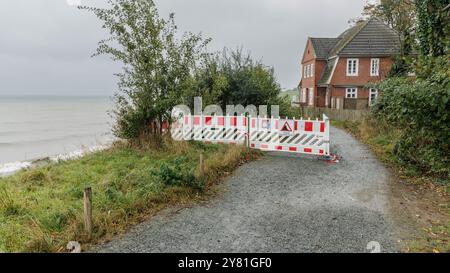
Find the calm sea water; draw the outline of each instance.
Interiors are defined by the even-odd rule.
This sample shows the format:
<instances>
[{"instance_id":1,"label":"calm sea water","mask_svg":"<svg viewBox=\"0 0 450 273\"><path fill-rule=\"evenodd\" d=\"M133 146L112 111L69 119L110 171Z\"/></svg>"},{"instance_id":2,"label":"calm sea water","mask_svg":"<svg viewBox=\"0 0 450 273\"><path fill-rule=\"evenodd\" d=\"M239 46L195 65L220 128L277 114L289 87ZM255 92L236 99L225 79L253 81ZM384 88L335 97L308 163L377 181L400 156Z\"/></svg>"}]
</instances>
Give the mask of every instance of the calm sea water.
<instances>
[{"instance_id":1,"label":"calm sea water","mask_svg":"<svg viewBox=\"0 0 450 273\"><path fill-rule=\"evenodd\" d=\"M13 162L30 160L42 157L69 153L87 147L92 147L108 143L114 138L110 132L111 120L106 112L112 108L111 98L103 97L0 97L0 165Z\"/></svg>"}]
</instances>

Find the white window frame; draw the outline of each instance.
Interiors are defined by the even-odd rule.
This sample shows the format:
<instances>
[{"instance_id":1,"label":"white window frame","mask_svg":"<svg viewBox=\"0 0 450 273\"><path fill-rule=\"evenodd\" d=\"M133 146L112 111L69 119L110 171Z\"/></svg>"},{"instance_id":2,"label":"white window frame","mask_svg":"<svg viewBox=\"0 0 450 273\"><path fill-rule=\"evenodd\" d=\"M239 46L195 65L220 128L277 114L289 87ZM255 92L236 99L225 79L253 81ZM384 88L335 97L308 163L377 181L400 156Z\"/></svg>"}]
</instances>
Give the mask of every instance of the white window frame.
<instances>
[{"instance_id":1,"label":"white window frame","mask_svg":"<svg viewBox=\"0 0 450 273\"><path fill-rule=\"evenodd\" d=\"M309 88L308 101L308 105L310 106L314 106L314 88Z\"/></svg>"},{"instance_id":2,"label":"white window frame","mask_svg":"<svg viewBox=\"0 0 450 273\"><path fill-rule=\"evenodd\" d=\"M313 77L314 73L314 64L311 64L310 72L310 74L311 72L310 77Z\"/></svg>"},{"instance_id":3,"label":"white window frame","mask_svg":"<svg viewBox=\"0 0 450 273\"><path fill-rule=\"evenodd\" d=\"M302 91L301 97L301 101L302 103L306 103L307 101L307 92L306 88L303 88Z\"/></svg>"},{"instance_id":4,"label":"white window frame","mask_svg":"<svg viewBox=\"0 0 450 273\"><path fill-rule=\"evenodd\" d=\"M345 93L345 98L355 98L355 99L358 98L358 88L354 87L348 87L350 88L346 88ZM354 94L354 97L353 96Z\"/></svg>"},{"instance_id":5,"label":"white window frame","mask_svg":"<svg viewBox=\"0 0 450 273\"><path fill-rule=\"evenodd\" d=\"M307 67L305 64L303 67L303 78L307 78Z\"/></svg>"},{"instance_id":6,"label":"white window frame","mask_svg":"<svg viewBox=\"0 0 450 273\"><path fill-rule=\"evenodd\" d=\"M372 58L371 60L370 71L370 75L373 76L379 76L380 63L380 59L378 58Z\"/></svg>"},{"instance_id":7,"label":"white window frame","mask_svg":"<svg viewBox=\"0 0 450 273\"><path fill-rule=\"evenodd\" d=\"M349 76L358 76L359 68L359 59L355 58L348 58L347 60L346 75ZM354 68L353 66L354 63Z\"/></svg>"},{"instance_id":8,"label":"white window frame","mask_svg":"<svg viewBox=\"0 0 450 273\"><path fill-rule=\"evenodd\" d=\"M370 88L369 91L369 106L373 105L374 101L372 101L372 94L375 94L375 101L378 97L378 89L374 88Z\"/></svg>"}]
</instances>

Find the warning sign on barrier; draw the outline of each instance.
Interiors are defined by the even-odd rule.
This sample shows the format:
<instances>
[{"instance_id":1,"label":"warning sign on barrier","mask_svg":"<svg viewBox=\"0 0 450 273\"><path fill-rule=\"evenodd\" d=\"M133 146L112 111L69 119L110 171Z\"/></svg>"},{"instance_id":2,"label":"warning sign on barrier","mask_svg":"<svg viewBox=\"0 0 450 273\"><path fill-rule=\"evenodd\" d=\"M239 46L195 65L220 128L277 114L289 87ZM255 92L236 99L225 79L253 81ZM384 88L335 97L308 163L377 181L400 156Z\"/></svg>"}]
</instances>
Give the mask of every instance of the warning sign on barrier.
<instances>
[{"instance_id":1,"label":"warning sign on barrier","mask_svg":"<svg viewBox=\"0 0 450 273\"><path fill-rule=\"evenodd\" d=\"M170 132L175 140L193 140L206 141L215 143L246 144L252 148L268 151L303 153L322 156L330 156L330 121L324 114L322 120L284 119L272 118L248 117L248 122L246 116L221 116L185 115L173 124Z\"/></svg>"},{"instance_id":2,"label":"warning sign on barrier","mask_svg":"<svg viewBox=\"0 0 450 273\"><path fill-rule=\"evenodd\" d=\"M280 134L285 135L289 135L293 133L293 129L292 131L293 125L293 121L286 120L283 124L280 130Z\"/></svg>"}]
</instances>

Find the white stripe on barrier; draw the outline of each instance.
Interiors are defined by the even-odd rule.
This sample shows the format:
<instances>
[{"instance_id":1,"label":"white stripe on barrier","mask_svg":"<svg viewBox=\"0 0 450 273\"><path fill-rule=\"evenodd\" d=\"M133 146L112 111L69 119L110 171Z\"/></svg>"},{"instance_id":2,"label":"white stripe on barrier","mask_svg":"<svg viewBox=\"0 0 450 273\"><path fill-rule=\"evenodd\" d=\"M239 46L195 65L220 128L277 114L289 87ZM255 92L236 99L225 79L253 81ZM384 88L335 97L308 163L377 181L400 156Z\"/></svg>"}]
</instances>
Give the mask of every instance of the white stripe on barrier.
<instances>
[{"instance_id":1,"label":"white stripe on barrier","mask_svg":"<svg viewBox=\"0 0 450 273\"><path fill-rule=\"evenodd\" d=\"M211 142L215 143L244 144L248 133L248 146L252 148L270 151L276 151L300 153L319 155L330 155L330 141L329 137L330 125L329 119L323 114L323 120L286 119L261 117L229 116L219 116L187 115L183 117L172 126L172 135L175 140L194 140Z\"/></svg>"}]
</instances>

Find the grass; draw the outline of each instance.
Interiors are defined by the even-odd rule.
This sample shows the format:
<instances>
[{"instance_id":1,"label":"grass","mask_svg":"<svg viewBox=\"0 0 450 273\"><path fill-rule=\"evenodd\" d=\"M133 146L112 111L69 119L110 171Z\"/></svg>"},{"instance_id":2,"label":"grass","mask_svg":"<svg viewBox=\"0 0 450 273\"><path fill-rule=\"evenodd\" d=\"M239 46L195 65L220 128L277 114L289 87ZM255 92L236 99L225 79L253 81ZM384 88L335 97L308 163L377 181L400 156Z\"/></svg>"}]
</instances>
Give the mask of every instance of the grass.
<instances>
[{"instance_id":1,"label":"grass","mask_svg":"<svg viewBox=\"0 0 450 273\"><path fill-rule=\"evenodd\" d=\"M257 153L240 146L217 145L192 142L174 142L166 140L164 146L158 149L142 148L133 148L126 145L118 145L108 150L94 153L77 160L57 163L39 168L23 171L12 176L0 179L0 252L63 252L68 241L79 241L85 250L91 244L111 239L114 235L122 233L130 226L143 220L170 204L188 203L202 198L203 193L207 192L225 175L233 171L241 162L258 157ZM89 241L83 230L83 189L88 186L93 188L93 238ZM201 176L199 168L199 153L204 153L205 163L205 173Z\"/></svg>"},{"instance_id":2,"label":"grass","mask_svg":"<svg viewBox=\"0 0 450 273\"><path fill-rule=\"evenodd\" d=\"M437 184L437 180L423 173L412 165L407 165L396 157L393 153L393 149L395 144L401 136L401 130L379 124L368 119L361 122L343 121L332 121L332 125L346 130L368 146L383 163L391 169L395 175L412 187L405 190L412 191L410 199L414 199L420 196L418 202L412 202L407 205L422 207L423 208L410 208L414 213L429 214L428 219L419 224L419 229L420 236L407 241L404 250L408 252L450 252L450 206L448 196L450 192L450 183ZM409 195L406 191L402 195ZM435 215L443 215L443 217L438 217Z\"/></svg>"}]
</instances>

